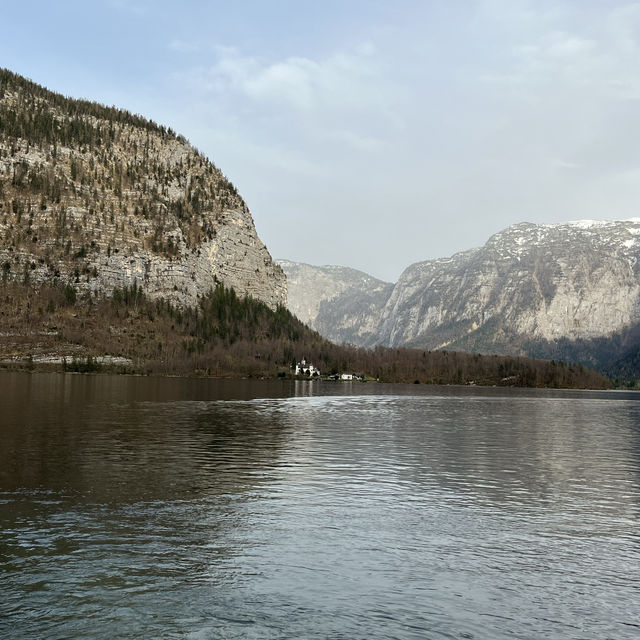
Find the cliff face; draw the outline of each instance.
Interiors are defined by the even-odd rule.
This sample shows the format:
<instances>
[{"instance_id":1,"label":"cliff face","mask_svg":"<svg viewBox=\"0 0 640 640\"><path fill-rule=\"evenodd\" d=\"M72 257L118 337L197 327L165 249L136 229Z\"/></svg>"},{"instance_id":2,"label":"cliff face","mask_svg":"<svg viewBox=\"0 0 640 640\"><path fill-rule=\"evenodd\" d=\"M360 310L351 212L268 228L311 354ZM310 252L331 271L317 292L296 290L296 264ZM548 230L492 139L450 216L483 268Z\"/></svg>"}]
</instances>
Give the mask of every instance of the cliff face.
<instances>
[{"instance_id":1,"label":"cliff face","mask_svg":"<svg viewBox=\"0 0 640 640\"><path fill-rule=\"evenodd\" d=\"M360 345L412 346L429 349L447 348L544 356L557 353L543 346L563 341L592 341L624 331L640 322L640 218L623 221L585 221L554 225L518 224L494 235L483 247L460 253L449 258L422 262L409 266L393 287L381 284L376 290L364 274L353 280L346 295L327 294L327 287L315 285L321 280L317 269L282 263L291 280L290 308L322 333L342 337L349 318L354 320L349 340ZM300 311L301 300L314 301L307 314ZM359 296L369 296L366 304L358 304ZM588 353L589 346L581 345L582 353ZM320 325L321 315L329 326Z\"/></svg>"},{"instance_id":2,"label":"cliff face","mask_svg":"<svg viewBox=\"0 0 640 640\"><path fill-rule=\"evenodd\" d=\"M380 342L390 345L415 344L430 348L448 346L464 336L478 336L477 347L511 336L522 336L532 340L591 339L617 331L639 320L640 268L637 263L640 252L640 218L626 221L606 222L585 221L555 225L518 224L495 235L481 248L458 254L449 259L428 261L410 266L401 276L382 313L378 331Z\"/></svg>"},{"instance_id":3,"label":"cliff face","mask_svg":"<svg viewBox=\"0 0 640 640\"><path fill-rule=\"evenodd\" d=\"M283 260L277 260L287 277L289 304L289 310L301 320L324 336L337 343L346 343L364 346L374 346L377 342L378 314L389 297L393 288L392 284L380 281L358 270L336 266L325 266L319 267Z\"/></svg>"},{"instance_id":4,"label":"cliff face","mask_svg":"<svg viewBox=\"0 0 640 640\"><path fill-rule=\"evenodd\" d=\"M234 288L240 295L250 295L274 307L286 303L286 278L258 237L249 210L235 188L213 164L178 135L154 123L124 111L62 97L9 72L0 69L0 263L3 278L39 283L56 280L72 285L81 294L111 294L114 289L136 285L152 297L165 297L183 305L192 305L219 281Z\"/></svg>"}]
</instances>

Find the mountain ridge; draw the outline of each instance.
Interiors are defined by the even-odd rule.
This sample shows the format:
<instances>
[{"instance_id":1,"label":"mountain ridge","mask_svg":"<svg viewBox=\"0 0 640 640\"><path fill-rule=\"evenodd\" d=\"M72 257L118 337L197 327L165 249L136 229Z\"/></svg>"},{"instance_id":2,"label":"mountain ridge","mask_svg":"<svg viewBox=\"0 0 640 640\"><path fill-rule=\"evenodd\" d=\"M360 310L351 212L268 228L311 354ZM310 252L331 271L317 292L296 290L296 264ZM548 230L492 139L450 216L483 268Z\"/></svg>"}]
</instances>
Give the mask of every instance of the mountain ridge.
<instances>
[{"instance_id":1,"label":"mountain ridge","mask_svg":"<svg viewBox=\"0 0 640 640\"><path fill-rule=\"evenodd\" d=\"M328 265L317 267L303 263L296 263L276 258L276 263L281 267L287 276L287 285L291 301L288 308L294 315L327 338L333 341L352 343L367 347L375 344L375 324L372 320L372 312L388 297L393 285L377 279L357 269ZM342 319L337 319L332 311L337 308L341 309ZM340 326L336 328L338 321Z\"/></svg>"},{"instance_id":2,"label":"mountain ridge","mask_svg":"<svg viewBox=\"0 0 640 640\"><path fill-rule=\"evenodd\" d=\"M5 69L0 69L0 262L4 279L26 279L37 285L57 278L75 288L80 295L110 294L116 288L125 288L137 283L150 297L164 297L183 305L191 305L220 282L233 287L241 295L250 295L274 307L286 303L286 279L257 235L249 209L233 185L216 166L174 131L126 111L82 100L66 98Z\"/></svg>"},{"instance_id":3,"label":"mountain ridge","mask_svg":"<svg viewBox=\"0 0 640 640\"><path fill-rule=\"evenodd\" d=\"M61 96L9 71L0 71L0 367L32 370L36 368L90 373L100 370L181 375L287 377L295 360L306 356L333 376L342 371L359 371L371 379L400 382L492 384L510 386L607 387L608 381L593 371L520 358L482 358L460 354L388 349L366 350L332 344L297 320L283 305L286 300L286 279L257 235L248 207L233 185L216 166L172 130L123 110ZM367 275L343 271L345 284L334 296L358 299L357 291L345 281L355 279L368 290L359 297L373 308L388 294L389 283L377 283ZM363 319L356 316L351 325L359 330Z\"/></svg>"},{"instance_id":4,"label":"mountain ridge","mask_svg":"<svg viewBox=\"0 0 640 640\"><path fill-rule=\"evenodd\" d=\"M605 364L603 340L630 347L632 329L640 320L640 217L624 220L582 220L546 225L519 223L492 235L483 246L457 253L453 256L414 263L405 269L387 297L368 307L364 319L368 327L367 341L361 341L357 332L343 331L349 311L339 300L320 300L318 307L325 306L324 315L334 318L333 337L364 346L382 345L390 347L405 346L426 349L450 348L483 353L569 357L574 361L585 361L590 340L601 355L585 363L605 369L613 362ZM623 350L612 354L628 359ZM295 308L295 289L289 306ZM315 328L324 333L314 318ZM292 265L282 267L289 273ZM309 284L308 296L314 294Z\"/></svg>"}]
</instances>

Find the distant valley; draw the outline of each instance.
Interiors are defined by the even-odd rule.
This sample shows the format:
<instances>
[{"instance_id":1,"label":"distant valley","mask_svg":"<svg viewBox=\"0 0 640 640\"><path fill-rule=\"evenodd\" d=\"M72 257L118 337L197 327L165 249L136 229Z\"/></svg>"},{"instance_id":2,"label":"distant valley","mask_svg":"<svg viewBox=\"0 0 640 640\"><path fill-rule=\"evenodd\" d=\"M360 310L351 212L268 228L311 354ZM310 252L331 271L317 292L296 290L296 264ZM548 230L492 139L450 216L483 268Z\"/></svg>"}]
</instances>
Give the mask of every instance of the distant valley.
<instances>
[{"instance_id":1,"label":"distant valley","mask_svg":"<svg viewBox=\"0 0 640 640\"><path fill-rule=\"evenodd\" d=\"M288 309L301 320L327 338L338 343L347 343L368 347L381 343L378 331L379 313L389 299L394 288L392 284L381 281L360 271L346 267L334 266L325 266L317 267L302 263L296 263L285 260L275 260L286 274L288 291Z\"/></svg>"},{"instance_id":2,"label":"distant valley","mask_svg":"<svg viewBox=\"0 0 640 640\"><path fill-rule=\"evenodd\" d=\"M284 260L278 261L288 277L288 306L295 315L332 340L364 346L413 347L430 350L445 349L530 356L580 362L611 375L631 378L640 376L639 346L640 298L640 218L621 221L582 221L551 225L517 224L491 237L484 246L441 259L429 260L409 266L395 284L381 282L361 272L337 266L315 267Z\"/></svg>"}]
</instances>

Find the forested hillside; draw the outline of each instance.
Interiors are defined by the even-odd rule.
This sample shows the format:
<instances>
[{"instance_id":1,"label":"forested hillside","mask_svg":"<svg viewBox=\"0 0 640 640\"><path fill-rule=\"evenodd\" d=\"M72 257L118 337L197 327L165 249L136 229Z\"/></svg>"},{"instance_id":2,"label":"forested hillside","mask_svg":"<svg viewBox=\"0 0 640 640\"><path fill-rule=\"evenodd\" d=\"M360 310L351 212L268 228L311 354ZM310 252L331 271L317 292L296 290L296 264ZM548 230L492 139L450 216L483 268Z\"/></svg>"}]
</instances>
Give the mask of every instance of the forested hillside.
<instances>
[{"instance_id":1,"label":"forested hillside","mask_svg":"<svg viewBox=\"0 0 640 640\"><path fill-rule=\"evenodd\" d=\"M116 108L64 97L0 68L0 262L7 278L42 284L56 278L74 287L79 294L109 294L114 288L132 286L134 281L149 295L167 297L184 304L193 304L219 281L262 300L274 307L286 300L286 280L257 236L248 208L233 185L214 164L173 131L144 118Z\"/></svg>"},{"instance_id":2,"label":"forested hillside","mask_svg":"<svg viewBox=\"0 0 640 640\"><path fill-rule=\"evenodd\" d=\"M250 297L240 297L231 289L219 285L192 307L180 307L165 299L149 299L139 287L116 289L110 297L81 300L69 285L46 285L36 289L27 285L5 281L0 284L0 364L5 367L30 368L38 367L84 371L108 371L156 374L268 377L292 375L292 365L305 356L326 375L352 371L371 379L389 382L587 388L606 388L609 380L580 365L571 366L549 361L449 352L383 348L369 349L334 345L307 327L282 306L274 310Z\"/></svg>"}]
</instances>

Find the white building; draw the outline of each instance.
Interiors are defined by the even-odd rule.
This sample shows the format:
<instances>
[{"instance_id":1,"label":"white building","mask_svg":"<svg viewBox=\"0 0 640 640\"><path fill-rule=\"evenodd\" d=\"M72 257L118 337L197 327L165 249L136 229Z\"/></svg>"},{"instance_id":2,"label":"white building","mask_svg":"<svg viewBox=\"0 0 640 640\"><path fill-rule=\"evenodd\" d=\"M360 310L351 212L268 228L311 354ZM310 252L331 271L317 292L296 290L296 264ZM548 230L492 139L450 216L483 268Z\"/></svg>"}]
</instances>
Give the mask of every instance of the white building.
<instances>
[{"instance_id":1,"label":"white building","mask_svg":"<svg viewBox=\"0 0 640 640\"><path fill-rule=\"evenodd\" d=\"M360 375L353 373L348 373L346 372L341 374L340 379L344 381L361 380L364 378Z\"/></svg>"},{"instance_id":2,"label":"white building","mask_svg":"<svg viewBox=\"0 0 640 640\"><path fill-rule=\"evenodd\" d=\"M295 375L305 376L310 377L317 377L320 375L320 371L310 363L307 363L305 359L303 359L296 364Z\"/></svg>"}]
</instances>

